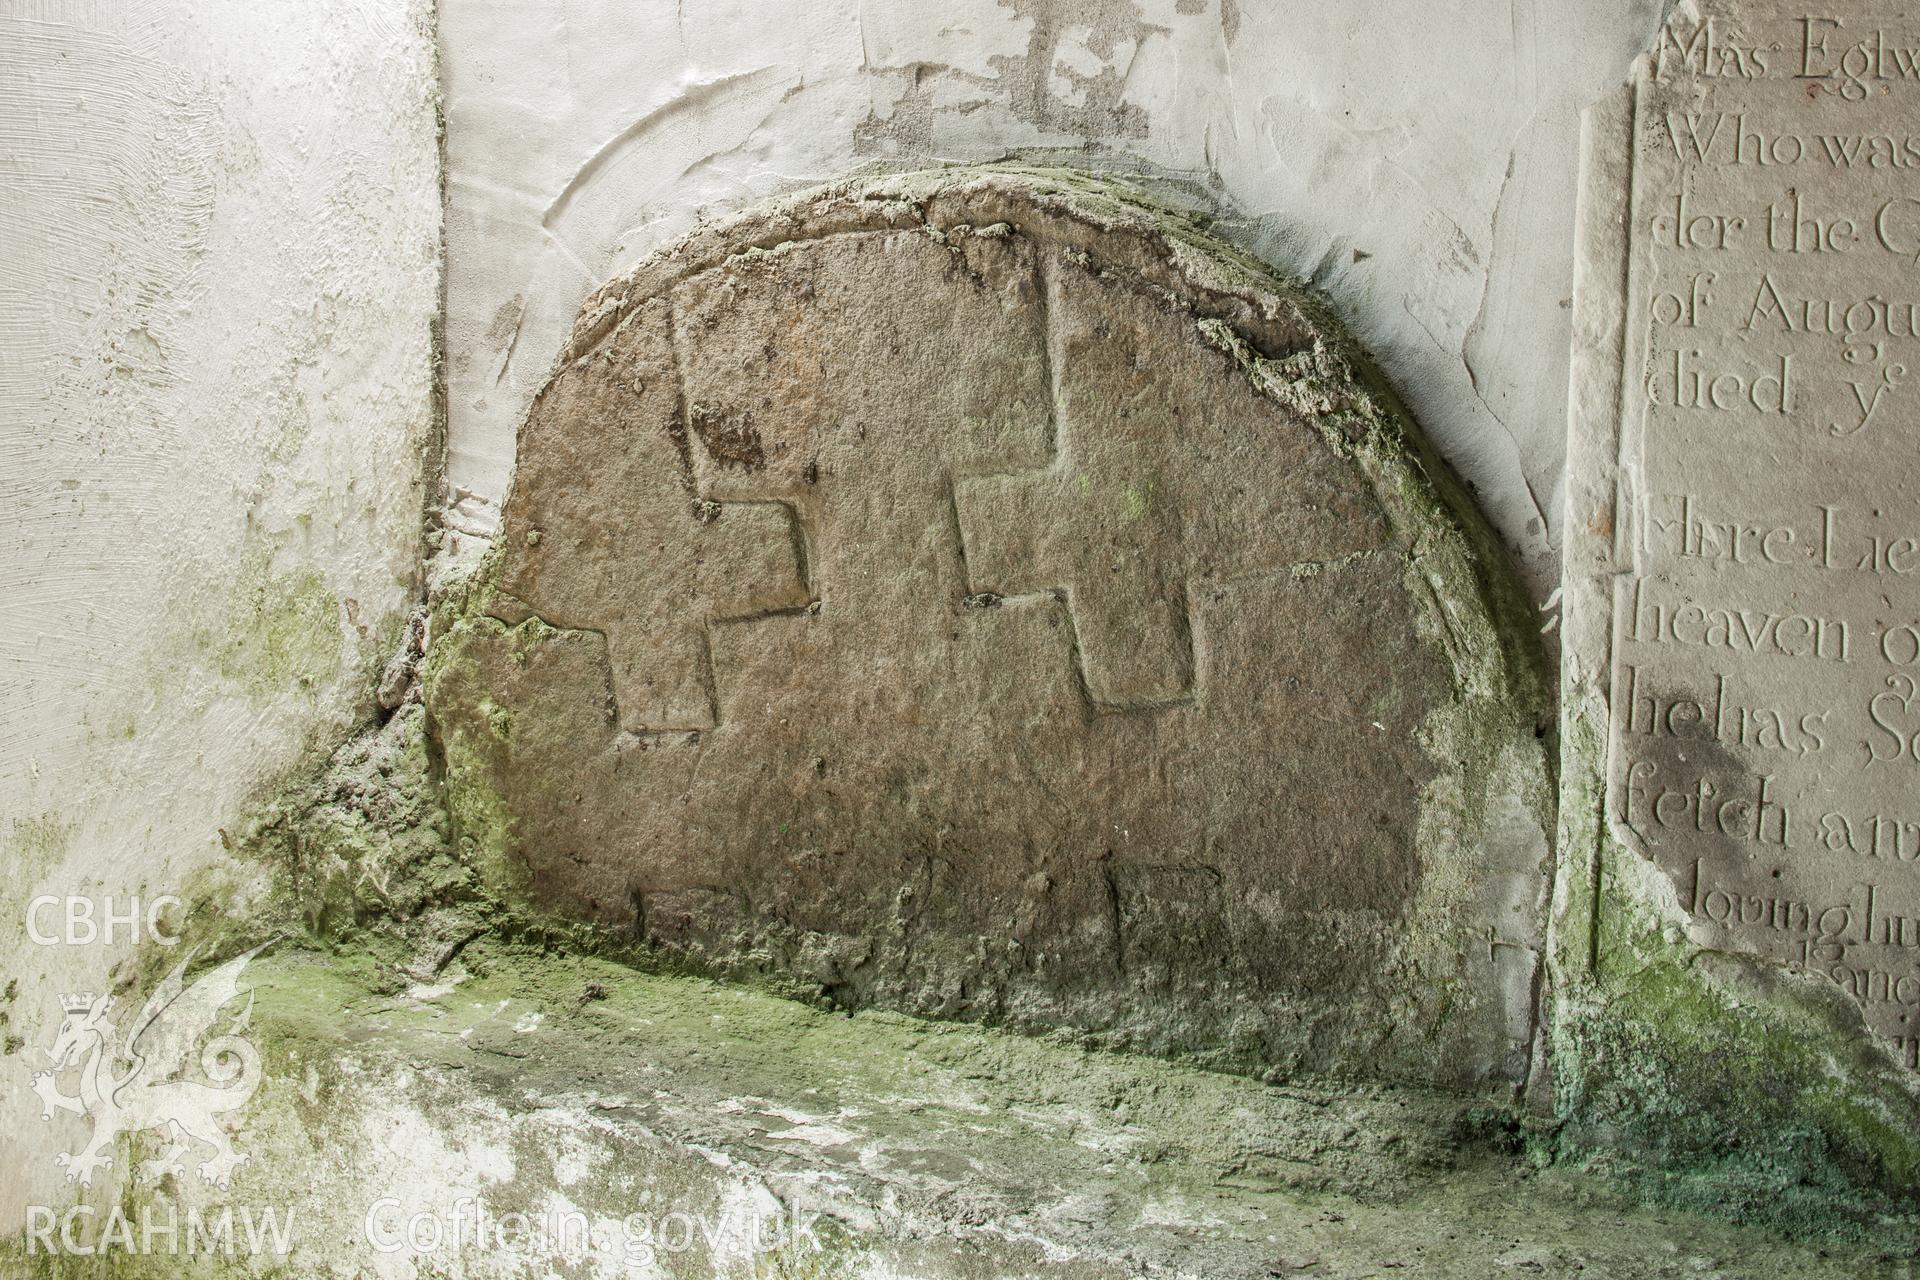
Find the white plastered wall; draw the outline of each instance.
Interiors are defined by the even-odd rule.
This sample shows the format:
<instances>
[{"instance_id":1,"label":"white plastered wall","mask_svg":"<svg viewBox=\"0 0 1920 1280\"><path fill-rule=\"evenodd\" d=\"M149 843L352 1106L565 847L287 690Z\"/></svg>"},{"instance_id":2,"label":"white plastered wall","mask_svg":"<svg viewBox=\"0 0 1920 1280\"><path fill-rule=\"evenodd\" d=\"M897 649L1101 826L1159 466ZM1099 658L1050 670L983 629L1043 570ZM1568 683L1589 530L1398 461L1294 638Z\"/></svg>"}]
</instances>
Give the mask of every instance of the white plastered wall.
<instances>
[{"instance_id":1,"label":"white plastered wall","mask_svg":"<svg viewBox=\"0 0 1920 1280\"><path fill-rule=\"evenodd\" d=\"M0 0L0 615L0 974L14 983L0 1010L0 1222L20 1223L22 1205L68 1194L50 1155L87 1134L76 1116L44 1124L28 1083L60 1019L60 993L102 987L129 942L65 944L64 908L40 912L35 932L62 936L59 945L34 943L24 917L35 896L81 897L125 913L132 897L180 893L252 793L369 712L368 674L384 660L416 593L424 454L433 423L433 339L440 291L438 151L432 9L427 0Z\"/></svg>"},{"instance_id":2,"label":"white plastered wall","mask_svg":"<svg viewBox=\"0 0 1920 1280\"><path fill-rule=\"evenodd\" d=\"M1221 230L1268 260L1323 287L1381 362L1517 554L1538 595L1552 587L1562 465L1578 110L1621 79L1658 19L1658 0L1368 0L733 0L636 3L611 0L443 0L440 32L448 111L449 465L457 527L489 531L510 472L515 428L587 290L705 218L873 163L992 159L1015 151L1160 174L1237 217Z\"/></svg>"}]
</instances>

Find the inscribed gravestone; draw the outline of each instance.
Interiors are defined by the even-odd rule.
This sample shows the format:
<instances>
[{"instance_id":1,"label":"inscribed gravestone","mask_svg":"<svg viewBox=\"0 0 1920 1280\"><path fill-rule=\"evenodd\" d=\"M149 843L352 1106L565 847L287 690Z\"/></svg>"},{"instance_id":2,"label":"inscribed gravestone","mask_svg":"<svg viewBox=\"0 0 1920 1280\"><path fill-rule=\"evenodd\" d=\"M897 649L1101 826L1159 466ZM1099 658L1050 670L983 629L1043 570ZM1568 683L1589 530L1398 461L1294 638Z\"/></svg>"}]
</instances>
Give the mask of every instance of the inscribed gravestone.
<instances>
[{"instance_id":1,"label":"inscribed gravestone","mask_svg":"<svg viewBox=\"0 0 1920 1280\"><path fill-rule=\"evenodd\" d=\"M1920 307L1920 17L1853 5L1824 9L1751 3L1680 7L1637 69L1628 94L1598 113L1590 138L1569 493L1569 589L1594 592L1596 627L1569 638L1569 669L1605 673L1611 691L1607 811L1615 835L1666 872L1699 942L1825 974L1860 1001L1869 1025L1912 1066L1920 1049L1920 797L1920 503L1914 458Z\"/></svg>"},{"instance_id":2,"label":"inscribed gravestone","mask_svg":"<svg viewBox=\"0 0 1920 1280\"><path fill-rule=\"evenodd\" d=\"M1521 1078L1528 1066L1545 870L1540 688L1503 614L1512 600L1491 542L1319 306L1173 219L1077 181L961 170L840 187L700 234L589 299L569 350L525 423L499 551L473 611L436 640L427 699L459 812L489 814L542 904L624 931L713 972L754 975L847 1005L1087 1032L1107 1042L1249 1070L1346 1069L1455 1082Z\"/></svg>"}]
</instances>

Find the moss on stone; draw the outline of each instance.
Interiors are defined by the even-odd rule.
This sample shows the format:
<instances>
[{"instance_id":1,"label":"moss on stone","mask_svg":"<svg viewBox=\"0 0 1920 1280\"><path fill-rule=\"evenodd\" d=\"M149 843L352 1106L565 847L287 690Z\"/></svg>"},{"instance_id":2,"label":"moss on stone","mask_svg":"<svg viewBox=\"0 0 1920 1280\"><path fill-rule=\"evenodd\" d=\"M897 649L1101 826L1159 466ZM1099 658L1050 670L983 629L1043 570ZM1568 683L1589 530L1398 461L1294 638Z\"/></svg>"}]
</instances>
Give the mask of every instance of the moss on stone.
<instances>
[{"instance_id":1,"label":"moss on stone","mask_svg":"<svg viewBox=\"0 0 1920 1280\"><path fill-rule=\"evenodd\" d=\"M1762 961L1702 949L1678 940L1616 884L1601 894L1595 980L1561 993L1552 1052L1557 1109L1564 1122L1554 1139L1555 1158L1600 1165L1650 1202L1716 1212L1798 1235L1830 1235L1920 1248L1920 1226L1909 1216L1920 1185L1920 1114L1911 1087L1891 1074L1884 1050L1864 1037L1857 1011L1811 976L1790 974Z\"/></svg>"},{"instance_id":2,"label":"moss on stone","mask_svg":"<svg viewBox=\"0 0 1920 1280\"><path fill-rule=\"evenodd\" d=\"M1335 1242L1347 1267L1421 1256L1426 1275L1461 1277L1582 1263L1589 1274L1653 1275L1764 1243L1696 1219L1643 1216L1623 1234L1624 1206L1602 1179L1529 1169L1513 1115L1440 1093L1296 1082L1283 1089L1170 1063L880 1012L841 1017L739 988L648 974L534 939L477 937L437 981L395 987L391 967L364 951L293 938L254 961L252 1036L266 1056L266 1084L251 1106L231 1204L295 1204L301 1247L285 1263L166 1258L30 1259L14 1245L0 1251L25 1276L64 1280L168 1280L187 1275L312 1276L353 1256L366 1206L379 1195L406 1196L409 1211L478 1186L492 1215L535 1211L560 1197L599 1223L666 1209L716 1214L740 1185L817 1186L807 1207L827 1211L812 1246L723 1264L700 1244L670 1259L673 1275L695 1278L908 1274L949 1279L1015 1274L1088 1280L1180 1265L1198 1274L1259 1274L1277 1256L1314 1257ZM1799 1277L1834 1280L1896 1275L1871 1248L1817 1249L1764 1242L1770 1257ZM129 1212L179 1189L129 1191Z\"/></svg>"},{"instance_id":3,"label":"moss on stone","mask_svg":"<svg viewBox=\"0 0 1920 1280\"><path fill-rule=\"evenodd\" d=\"M1913 1208L1920 1195L1920 1086L1866 1030L1859 1008L1827 981L1757 958L1705 949L1687 940L1685 919L1663 874L1613 838L1606 815L1608 705L1590 673L1574 670L1563 686L1558 885L1552 926L1547 1048L1556 1128L1537 1139L1540 1158L1600 1169L1649 1203L1704 1210L1803 1236L1875 1239L1898 1251L1920 1248Z\"/></svg>"}]
</instances>

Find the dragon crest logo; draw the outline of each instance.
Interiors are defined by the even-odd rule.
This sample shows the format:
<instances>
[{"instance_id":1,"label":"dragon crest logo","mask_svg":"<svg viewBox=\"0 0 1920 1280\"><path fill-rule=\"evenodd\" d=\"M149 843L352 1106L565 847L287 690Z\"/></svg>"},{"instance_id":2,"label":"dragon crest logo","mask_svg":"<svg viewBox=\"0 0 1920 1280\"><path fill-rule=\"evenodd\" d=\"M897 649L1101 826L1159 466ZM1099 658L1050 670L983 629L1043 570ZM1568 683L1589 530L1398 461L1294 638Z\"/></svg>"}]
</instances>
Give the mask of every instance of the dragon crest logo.
<instances>
[{"instance_id":1,"label":"dragon crest logo","mask_svg":"<svg viewBox=\"0 0 1920 1280\"><path fill-rule=\"evenodd\" d=\"M31 1085L43 1102L43 1120L51 1121L55 1109L87 1116L93 1121L92 1137L80 1151L55 1155L68 1180L90 1185L95 1171L111 1162L117 1137L155 1129L165 1129L169 1145L159 1157L140 1163L135 1174L147 1180L184 1172L184 1159L197 1144L213 1150L197 1167L201 1179L225 1187L232 1171L248 1158L235 1150L221 1116L244 1107L258 1087L262 1073L259 1052L242 1036L252 1013L252 995L224 1032L207 1040L197 1058L203 1080L187 1078L194 1046L212 1029L220 1011L241 993L238 977L265 943L207 972L188 987L181 978L192 956L178 964L147 1000L124 1035L108 1017L113 1001L111 993L62 996L64 1019L48 1056L53 1068L35 1074ZM61 1093L58 1077L78 1068L77 1093Z\"/></svg>"}]
</instances>

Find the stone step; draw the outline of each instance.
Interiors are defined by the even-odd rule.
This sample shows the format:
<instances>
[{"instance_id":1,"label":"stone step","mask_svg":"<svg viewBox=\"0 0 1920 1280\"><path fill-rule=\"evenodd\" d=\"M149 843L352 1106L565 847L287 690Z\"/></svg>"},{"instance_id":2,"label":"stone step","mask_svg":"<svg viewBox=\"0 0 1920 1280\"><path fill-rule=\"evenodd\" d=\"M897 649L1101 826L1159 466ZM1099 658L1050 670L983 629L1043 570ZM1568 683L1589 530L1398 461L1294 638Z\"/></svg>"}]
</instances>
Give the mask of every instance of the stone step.
<instances>
[{"instance_id":1,"label":"stone step","mask_svg":"<svg viewBox=\"0 0 1920 1280\"><path fill-rule=\"evenodd\" d=\"M287 1205L297 1220L290 1263L300 1275L477 1275L519 1260L531 1274L801 1277L1472 1277L1890 1277L1912 1274L1870 1246L1786 1242L1764 1232L1635 1205L1599 1172L1533 1167L1524 1136L1503 1109L1464 1095L1326 1081L1269 1083L1178 1064L885 1013L835 1014L742 987L635 972L605 960L540 952L481 937L430 983L409 984L367 959L276 948L254 960L251 1035L265 1057L265 1079L235 1143L250 1157L224 1193L171 1187L212 1204Z\"/></svg>"}]
</instances>

